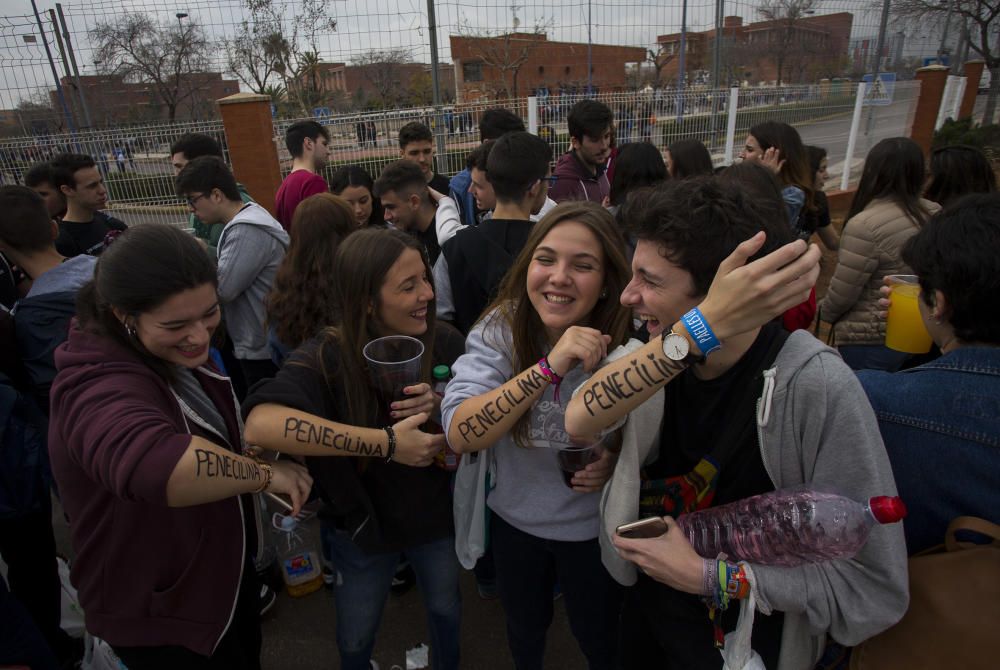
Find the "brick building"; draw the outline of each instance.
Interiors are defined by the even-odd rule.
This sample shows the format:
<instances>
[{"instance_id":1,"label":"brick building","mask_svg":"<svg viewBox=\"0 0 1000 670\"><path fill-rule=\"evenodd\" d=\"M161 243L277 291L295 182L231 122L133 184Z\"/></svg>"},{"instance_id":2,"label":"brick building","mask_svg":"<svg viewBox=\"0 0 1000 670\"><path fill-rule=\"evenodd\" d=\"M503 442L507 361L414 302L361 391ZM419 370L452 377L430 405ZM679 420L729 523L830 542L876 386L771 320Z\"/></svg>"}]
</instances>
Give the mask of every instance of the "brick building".
<instances>
[{"instance_id":1,"label":"brick building","mask_svg":"<svg viewBox=\"0 0 1000 670\"><path fill-rule=\"evenodd\" d=\"M525 96L540 88L552 93L583 91L588 84L588 44L549 41L545 34L527 33L512 33L495 37L474 37L454 35L449 36L455 71L457 102L469 102ZM592 80L595 88L603 92L622 90L627 86L627 69L636 67L646 59L646 48L638 47L591 45Z\"/></svg>"},{"instance_id":2,"label":"brick building","mask_svg":"<svg viewBox=\"0 0 1000 670\"><path fill-rule=\"evenodd\" d=\"M782 83L804 83L841 75L849 65L849 44L854 15L846 12L819 16L807 16L790 23L784 20L760 21L744 25L742 16L724 16L722 39L724 77L732 82L777 83L780 65ZM711 70L715 40L715 29L698 32L688 32L685 37L685 69L690 80L693 72ZM680 33L658 36L660 82L676 81L680 64Z\"/></svg>"},{"instance_id":3,"label":"brick building","mask_svg":"<svg viewBox=\"0 0 1000 670\"><path fill-rule=\"evenodd\" d=\"M393 63L358 65L348 65L344 63L321 63L316 67L320 90L325 94L350 96L357 107L392 107L412 104L421 105L430 103L432 94L432 65L421 63ZM438 72L443 102L454 101L455 81L454 68L451 64L439 63Z\"/></svg>"},{"instance_id":4,"label":"brick building","mask_svg":"<svg viewBox=\"0 0 1000 670\"><path fill-rule=\"evenodd\" d=\"M119 75L86 75L79 78L94 127L105 127L118 124L168 120L169 115L168 109L156 93L152 84L127 82ZM239 92L239 81L224 79L220 73L205 72L186 75L183 82L193 90L177 106L175 121L184 121L217 118L215 101ZM74 79L63 76L61 83L74 116L82 128L85 118L80 107ZM57 92L52 89L49 94L53 109L60 109Z\"/></svg>"}]
</instances>

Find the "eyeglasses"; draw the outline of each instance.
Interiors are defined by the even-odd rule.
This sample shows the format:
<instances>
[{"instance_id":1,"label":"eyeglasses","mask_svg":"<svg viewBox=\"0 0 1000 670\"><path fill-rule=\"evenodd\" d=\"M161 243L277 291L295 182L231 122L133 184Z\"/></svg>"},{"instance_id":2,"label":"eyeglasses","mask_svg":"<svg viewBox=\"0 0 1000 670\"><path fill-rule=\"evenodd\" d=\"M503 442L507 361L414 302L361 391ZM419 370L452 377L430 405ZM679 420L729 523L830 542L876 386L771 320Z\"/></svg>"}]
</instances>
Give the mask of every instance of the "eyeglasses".
<instances>
[{"instance_id":1,"label":"eyeglasses","mask_svg":"<svg viewBox=\"0 0 1000 670\"><path fill-rule=\"evenodd\" d=\"M199 194L192 196L188 195L185 199L187 203L190 207L194 207L195 203L200 199L206 197L206 194Z\"/></svg>"}]
</instances>

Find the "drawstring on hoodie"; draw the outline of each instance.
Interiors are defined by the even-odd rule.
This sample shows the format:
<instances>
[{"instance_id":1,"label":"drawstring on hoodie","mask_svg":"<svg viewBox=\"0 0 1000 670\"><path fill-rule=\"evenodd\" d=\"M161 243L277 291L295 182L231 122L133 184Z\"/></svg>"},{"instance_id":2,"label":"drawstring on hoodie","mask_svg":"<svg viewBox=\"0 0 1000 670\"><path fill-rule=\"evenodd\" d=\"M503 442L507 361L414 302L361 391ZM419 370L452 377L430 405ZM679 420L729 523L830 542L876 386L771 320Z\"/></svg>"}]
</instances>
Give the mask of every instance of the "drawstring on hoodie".
<instances>
[{"instance_id":1,"label":"drawstring on hoodie","mask_svg":"<svg viewBox=\"0 0 1000 670\"><path fill-rule=\"evenodd\" d=\"M774 367L764 371L763 372L764 383L761 397L762 402L758 403L757 412L757 420L758 426L763 427L767 426L770 416L771 405L775 383L775 377L778 369Z\"/></svg>"}]
</instances>

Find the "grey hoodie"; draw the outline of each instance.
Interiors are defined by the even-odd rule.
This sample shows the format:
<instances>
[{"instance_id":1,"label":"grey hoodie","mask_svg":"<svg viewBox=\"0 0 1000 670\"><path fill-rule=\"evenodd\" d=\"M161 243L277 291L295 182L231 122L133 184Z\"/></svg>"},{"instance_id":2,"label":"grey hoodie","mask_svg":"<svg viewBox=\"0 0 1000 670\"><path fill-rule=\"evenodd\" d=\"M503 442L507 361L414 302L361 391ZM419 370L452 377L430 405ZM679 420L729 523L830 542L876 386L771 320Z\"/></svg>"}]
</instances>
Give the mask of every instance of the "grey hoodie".
<instances>
[{"instance_id":1,"label":"grey hoodie","mask_svg":"<svg viewBox=\"0 0 1000 670\"><path fill-rule=\"evenodd\" d=\"M776 489L811 483L826 485L860 502L877 495L896 495L896 487L876 419L857 378L836 353L803 330L792 333L766 376L757 411L758 436L764 465ZM811 669L823 651L826 635L849 647L888 628L900 619L908 606L907 556L901 524L875 527L867 543L855 557L789 568L751 565L755 576L754 590L761 612L781 611L785 614L778 670ZM664 401L662 390L631 414L624 430L622 453L613 476L602 494L601 558L614 578L625 585L636 583L635 567L621 559L610 542L616 527L638 517L639 467L656 459ZM608 359L626 354L619 348Z\"/></svg>"},{"instance_id":2,"label":"grey hoodie","mask_svg":"<svg viewBox=\"0 0 1000 670\"><path fill-rule=\"evenodd\" d=\"M270 360L266 322L266 298L272 286L275 274L289 244L289 236L276 220L262 207L255 203L247 203L222 231L218 244L218 292L226 322L227 331L233 342L236 359L248 360Z\"/></svg>"}]
</instances>

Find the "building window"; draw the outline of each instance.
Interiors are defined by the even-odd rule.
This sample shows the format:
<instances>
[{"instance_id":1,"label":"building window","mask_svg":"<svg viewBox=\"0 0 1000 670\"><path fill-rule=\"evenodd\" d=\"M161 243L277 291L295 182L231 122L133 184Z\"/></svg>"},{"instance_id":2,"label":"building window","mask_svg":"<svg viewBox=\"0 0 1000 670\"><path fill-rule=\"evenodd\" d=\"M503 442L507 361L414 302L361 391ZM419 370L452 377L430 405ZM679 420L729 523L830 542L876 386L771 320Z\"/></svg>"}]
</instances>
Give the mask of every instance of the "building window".
<instances>
[{"instance_id":1,"label":"building window","mask_svg":"<svg viewBox=\"0 0 1000 670\"><path fill-rule=\"evenodd\" d=\"M571 67L567 65L566 67L565 65L564 71L566 75L569 75L571 71Z\"/></svg>"},{"instance_id":2,"label":"building window","mask_svg":"<svg viewBox=\"0 0 1000 670\"><path fill-rule=\"evenodd\" d=\"M542 65L538 66L538 71L539 75L544 75L545 70L544 66L540 66Z\"/></svg>"},{"instance_id":3,"label":"building window","mask_svg":"<svg viewBox=\"0 0 1000 670\"><path fill-rule=\"evenodd\" d=\"M482 62L463 62L462 65L463 79L467 82L479 82L483 81L483 75Z\"/></svg>"}]
</instances>

